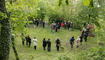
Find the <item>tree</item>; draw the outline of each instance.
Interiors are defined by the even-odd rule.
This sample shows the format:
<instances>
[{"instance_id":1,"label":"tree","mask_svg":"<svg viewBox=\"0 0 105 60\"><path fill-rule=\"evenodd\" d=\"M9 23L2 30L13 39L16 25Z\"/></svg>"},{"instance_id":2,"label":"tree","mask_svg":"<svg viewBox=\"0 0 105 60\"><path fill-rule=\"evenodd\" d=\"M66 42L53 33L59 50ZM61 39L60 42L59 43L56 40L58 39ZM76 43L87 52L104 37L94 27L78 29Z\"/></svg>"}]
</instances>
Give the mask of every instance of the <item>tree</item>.
<instances>
[{"instance_id":1,"label":"tree","mask_svg":"<svg viewBox=\"0 0 105 60\"><path fill-rule=\"evenodd\" d=\"M1 27L0 40L0 60L9 60L10 44L11 42L10 39L10 30L11 32L10 27L10 23L9 16L10 18L10 13L7 12L5 4L5 0L0 0L0 14L1 12L0 17L0 19L1 23L0 21ZM2 16L1 14L5 15L7 17Z\"/></svg>"}]
</instances>

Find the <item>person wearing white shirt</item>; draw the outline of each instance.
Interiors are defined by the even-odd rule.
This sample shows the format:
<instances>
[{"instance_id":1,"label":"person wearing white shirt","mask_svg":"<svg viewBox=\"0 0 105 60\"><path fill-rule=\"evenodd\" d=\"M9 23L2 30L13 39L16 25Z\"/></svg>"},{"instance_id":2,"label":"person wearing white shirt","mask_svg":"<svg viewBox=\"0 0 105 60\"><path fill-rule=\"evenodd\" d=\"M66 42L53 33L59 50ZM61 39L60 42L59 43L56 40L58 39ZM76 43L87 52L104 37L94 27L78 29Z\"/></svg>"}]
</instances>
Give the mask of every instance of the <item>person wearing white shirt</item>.
<instances>
[{"instance_id":1,"label":"person wearing white shirt","mask_svg":"<svg viewBox=\"0 0 105 60\"><path fill-rule=\"evenodd\" d=\"M80 39L80 38L79 35L76 41L76 47L78 48L79 47Z\"/></svg>"},{"instance_id":2,"label":"person wearing white shirt","mask_svg":"<svg viewBox=\"0 0 105 60\"><path fill-rule=\"evenodd\" d=\"M35 51L36 50L37 44L37 40L35 36L33 40L34 46Z\"/></svg>"}]
</instances>

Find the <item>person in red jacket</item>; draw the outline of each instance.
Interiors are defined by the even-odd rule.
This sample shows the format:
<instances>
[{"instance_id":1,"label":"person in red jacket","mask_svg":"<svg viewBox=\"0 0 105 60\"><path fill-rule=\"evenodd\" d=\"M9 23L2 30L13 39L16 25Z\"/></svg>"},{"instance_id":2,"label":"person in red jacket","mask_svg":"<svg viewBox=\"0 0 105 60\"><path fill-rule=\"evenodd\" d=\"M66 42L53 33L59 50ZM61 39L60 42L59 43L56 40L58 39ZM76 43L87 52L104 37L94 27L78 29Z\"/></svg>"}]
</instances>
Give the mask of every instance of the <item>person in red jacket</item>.
<instances>
[{"instance_id":1,"label":"person in red jacket","mask_svg":"<svg viewBox=\"0 0 105 60\"><path fill-rule=\"evenodd\" d=\"M62 28L64 24L64 23L62 21L61 26Z\"/></svg>"}]
</instances>

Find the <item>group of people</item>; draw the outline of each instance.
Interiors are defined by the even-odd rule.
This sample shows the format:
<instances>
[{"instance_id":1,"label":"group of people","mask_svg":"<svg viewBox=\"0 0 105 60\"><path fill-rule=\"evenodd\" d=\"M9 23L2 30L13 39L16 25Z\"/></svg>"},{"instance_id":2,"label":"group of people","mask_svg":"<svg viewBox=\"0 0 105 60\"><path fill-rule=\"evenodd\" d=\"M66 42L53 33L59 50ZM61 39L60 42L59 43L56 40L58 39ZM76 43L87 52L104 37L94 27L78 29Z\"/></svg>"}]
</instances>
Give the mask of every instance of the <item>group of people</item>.
<instances>
[{"instance_id":1,"label":"group of people","mask_svg":"<svg viewBox=\"0 0 105 60\"><path fill-rule=\"evenodd\" d=\"M28 36L25 37L23 33L21 34L22 44L23 45L25 45L24 42L25 44L25 40L26 42L26 46L31 47L31 42L32 42L30 37ZM50 53L51 49L51 43L50 39L46 40L44 37L43 42L42 47L43 45L43 50L46 50L46 46L47 48L47 49ZM36 50L38 42L37 43L37 38L35 36L33 39L34 49ZM60 40L58 38L56 41L56 48L58 52L59 50L60 44Z\"/></svg>"},{"instance_id":2,"label":"group of people","mask_svg":"<svg viewBox=\"0 0 105 60\"><path fill-rule=\"evenodd\" d=\"M38 20L40 19L34 19L33 23L36 28L37 26L38 28L39 24L44 28L45 27L45 23L42 19Z\"/></svg>"},{"instance_id":3,"label":"group of people","mask_svg":"<svg viewBox=\"0 0 105 60\"><path fill-rule=\"evenodd\" d=\"M54 29L56 33L57 32L58 32L59 29L66 28L64 29L68 28L66 29L71 30L73 27L73 23L71 22L54 22L50 24L51 30L52 33Z\"/></svg>"},{"instance_id":4,"label":"group of people","mask_svg":"<svg viewBox=\"0 0 105 60\"><path fill-rule=\"evenodd\" d=\"M71 38L70 39L70 44L72 49L75 41L76 43L76 47L78 48L81 44L82 46L83 38L86 43L87 41L87 39L89 34L90 28L88 23L87 27L85 22L83 25L83 29L80 35L80 36L77 37L76 42L74 36ZM52 33L54 28L57 33L57 29L59 29L66 26L64 25L67 24L68 29L71 29L73 25L72 22L70 22L66 23L68 22L64 23L65 22L58 23L60 22L56 23L53 22L51 25L51 32L52 30ZM26 36L26 38L23 33L21 34L22 42L23 46L25 41L26 41L26 45L30 47L31 47L31 40L30 36ZM46 46L48 51L51 51L51 42L49 38L46 42L46 40L44 37L43 42L43 50L46 50ZM60 47L61 47L61 43L59 39L57 38L56 42L55 40L56 44L56 48L58 52ZM37 40L35 36L33 39L34 48L36 51L37 45ZM86 26L86 27L85 28L85 26Z\"/></svg>"},{"instance_id":5,"label":"group of people","mask_svg":"<svg viewBox=\"0 0 105 60\"><path fill-rule=\"evenodd\" d=\"M84 26L80 36L77 37L76 42L76 47L78 48L80 44L81 46L84 38L85 43L86 41L87 43L87 39L89 35L90 30L89 23L86 28L85 30L85 26L86 24L84 22L83 26ZM70 44L72 49L74 44L75 39L74 36L70 39Z\"/></svg>"}]
</instances>

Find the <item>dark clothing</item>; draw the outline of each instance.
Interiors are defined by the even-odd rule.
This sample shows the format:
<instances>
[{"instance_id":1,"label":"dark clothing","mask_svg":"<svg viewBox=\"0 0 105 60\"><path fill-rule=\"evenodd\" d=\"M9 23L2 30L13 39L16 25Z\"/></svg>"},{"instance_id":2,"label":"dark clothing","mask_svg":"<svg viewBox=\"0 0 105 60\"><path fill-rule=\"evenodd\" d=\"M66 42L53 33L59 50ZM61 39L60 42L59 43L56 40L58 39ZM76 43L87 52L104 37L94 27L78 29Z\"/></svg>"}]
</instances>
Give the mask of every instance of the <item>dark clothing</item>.
<instances>
[{"instance_id":1,"label":"dark clothing","mask_svg":"<svg viewBox=\"0 0 105 60\"><path fill-rule=\"evenodd\" d=\"M46 40L43 40L43 49L46 50L46 46L47 44Z\"/></svg>"},{"instance_id":2,"label":"dark clothing","mask_svg":"<svg viewBox=\"0 0 105 60\"><path fill-rule=\"evenodd\" d=\"M29 36L28 39L29 43L31 43L31 38Z\"/></svg>"},{"instance_id":3,"label":"dark clothing","mask_svg":"<svg viewBox=\"0 0 105 60\"><path fill-rule=\"evenodd\" d=\"M35 51L36 50L36 46L34 46Z\"/></svg>"},{"instance_id":4,"label":"dark clothing","mask_svg":"<svg viewBox=\"0 0 105 60\"><path fill-rule=\"evenodd\" d=\"M57 50L58 52L59 50L59 46L56 46Z\"/></svg>"},{"instance_id":5,"label":"dark clothing","mask_svg":"<svg viewBox=\"0 0 105 60\"><path fill-rule=\"evenodd\" d=\"M56 41L56 48L58 52L59 50L60 44L60 40L58 38Z\"/></svg>"},{"instance_id":6,"label":"dark clothing","mask_svg":"<svg viewBox=\"0 0 105 60\"><path fill-rule=\"evenodd\" d=\"M68 24L68 31L70 27L70 21Z\"/></svg>"},{"instance_id":7,"label":"dark clothing","mask_svg":"<svg viewBox=\"0 0 105 60\"><path fill-rule=\"evenodd\" d=\"M75 40L73 36L70 40L71 49L72 47L73 49L74 40Z\"/></svg>"},{"instance_id":8,"label":"dark clothing","mask_svg":"<svg viewBox=\"0 0 105 60\"><path fill-rule=\"evenodd\" d=\"M25 37L26 41L26 45L28 45L28 36Z\"/></svg>"},{"instance_id":9,"label":"dark clothing","mask_svg":"<svg viewBox=\"0 0 105 60\"><path fill-rule=\"evenodd\" d=\"M84 28L86 26L86 22L84 22L83 25Z\"/></svg>"},{"instance_id":10,"label":"dark clothing","mask_svg":"<svg viewBox=\"0 0 105 60\"><path fill-rule=\"evenodd\" d=\"M58 38L56 41L56 46L60 46L60 40Z\"/></svg>"},{"instance_id":11,"label":"dark clothing","mask_svg":"<svg viewBox=\"0 0 105 60\"><path fill-rule=\"evenodd\" d=\"M38 28L39 23L38 19L37 21L36 19L36 25Z\"/></svg>"},{"instance_id":12,"label":"dark clothing","mask_svg":"<svg viewBox=\"0 0 105 60\"><path fill-rule=\"evenodd\" d=\"M43 22L43 29L45 26L45 22Z\"/></svg>"},{"instance_id":13,"label":"dark clothing","mask_svg":"<svg viewBox=\"0 0 105 60\"><path fill-rule=\"evenodd\" d=\"M60 23L57 24L58 28L59 30L60 28Z\"/></svg>"},{"instance_id":14,"label":"dark clothing","mask_svg":"<svg viewBox=\"0 0 105 60\"><path fill-rule=\"evenodd\" d=\"M84 37L84 35L85 31L83 29L81 36Z\"/></svg>"},{"instance_id":15,"label":"dark clothing","mask_svg":"<svg viewBox=\"0 0 105 60\"><path fill-rule=\"evenodd\" d=\"M83 39L82 35L81 37L80 35L80 42L82 46Z\"/></svg>"},{"instance_id":16,"label":"dark clothing","mask_svg":"<svg viewBox=\"0 0 105 60\"><path fill-rule=\"evenodd\" d=\"M58 29L58 28L57 25L55 30L57 33Z\"/></svg>"},{"instance_id":17,"label":"dark clothing","mask_svg":"<svg viewBox=\"0 0 105 60\"><path fill-rule=\"evenodd\" d=\"M88 34L87 30L84 34L84 37L86 43L87 41Z\"/></svg>"},{"instance_id":18,"label":"dark clothing","mask_svg":"<svg viewBox=\"0 0 105 60\"><path fill-rule=\"evenodd\" d=\"M84 41L83 40L83 37L81 35L80 37L80 42Z\"/></svg>"},{"instance_id":19,"label":"dark clothing","mask_svg":"<svg viewBox=\"0 0 105 60\"><path fill-rule=\"evenodd\" d=\"M25 37L26 39L26 45L30 47L31 45L31 38L29 36Z\"/></svg>"},{"instance_id":20,"label":"dark clothing","mask_svg":"<svg viewBox=\"0 0 105 60\"><path fill-rule=\"evenodd\" d=\"M75 38L74 40L73 36L70 40L70 42L74 42Z\"/></svg>"},{"instance_id":21,"label":"dark clothing","mask_svg":"<svg viewBox=\"0 0 105 60\"><path fill-rule=\"evenodd\" d=\"M24 45L24 41L22 41L22 45Z\"/></svg>"},{"instance_id":22,"label":"dark clothing","mask_svg":"<svg viewBox=\"0 0 105 60\"><path fill-rule=\"evenodd\" d=\"M47 42L48 47L51 47L51 41L49 39Z\"/></svg>"},{"instance_id":23,"label":"dark clothing","mask_svg":"<svg viewBox=\"0 0 105 60\"><path fill-rule=\"evenodd\" d=\"M51 51L51 41L49 40L47 41L48 51Z\"/></svg>"},{"instance_id":24,"label":"dark clothing","mask_svg":"<svg viewBox=\"0 0 105 60\"><path fill-rule=\"evenodd\" d=\"M29 41L29 47L31 47L31 43Z\"/></svg>"},{"instance_id":25,"label":"dark clothing","mask_svg":"<svg viewBox=\"0 0 105 60\"><path fill-rule=\"evenodd\" d=\"M51 47L48 47L48 52L52 51L51 50Z\"/></svg>"}]
</instances>

